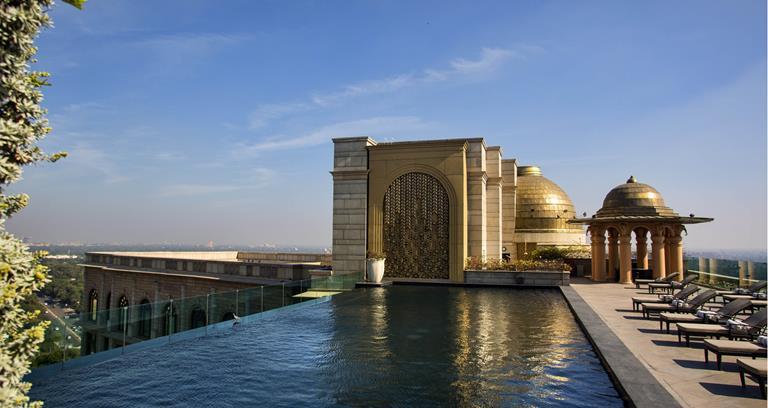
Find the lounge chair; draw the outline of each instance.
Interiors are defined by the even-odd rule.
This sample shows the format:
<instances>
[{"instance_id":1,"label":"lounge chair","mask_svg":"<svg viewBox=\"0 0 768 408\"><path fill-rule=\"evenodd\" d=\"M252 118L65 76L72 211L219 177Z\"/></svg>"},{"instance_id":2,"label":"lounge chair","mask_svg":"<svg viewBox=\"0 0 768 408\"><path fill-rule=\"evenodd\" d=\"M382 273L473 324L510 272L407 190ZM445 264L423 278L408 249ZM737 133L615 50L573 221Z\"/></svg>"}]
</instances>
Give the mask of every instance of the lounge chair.
<instances>
[{"instance_id":1,"label":"lounge chair","mask_svg":"<svg viewBox=\"0 0 768 408\"><path fill-rule=\"evenodd\" d=\"M716 355L717 369L721 370L722 355L751 357L754 358L759 357L766 358L768 351L766 348L759 345L754 342L742 341L704 339L705 362L709 363L709 353L711 352ZM762 362L765 366L765 361Z\"/></svg>"},{"instance_id":2,"label":"lounge chair","mask_svg":"<svg viewBox=\"0 0 768 408\"><path fill-rule=\"evenodd\" d=\"M718 291L718 295L722 298L724 303L728 301L733 300L739 298L754 298L757 293L766 288L768 281L759 281L754 283L746 288L737 288L733 290L725 291Z\"/></svg>"},{"instance_id":3,"label":"lounge chair","mask_svg":"<svg viewBox=\"0 0 768 408\"><path fill-rule=\"evenodd\" d=\"M750 301L745 299L740 299L729 303L710 315L705 317L690 313L684 313L662 312L659 317L660 331L666 322L666 332L669 333L670 323L711 323L709 324L723 323L732 318L745 309L751 307Z\"/></svg>"},{"instance_id":4,"label":"lounge chair","mask_svg":"<svg viewBox=\"0 0 768 408\"><path fill-rule=\"evenodd\" d=\"M634 282L638 290L642 284L659 283L670 282L674 279L676 279L680 272L675 272L663 277L652 279L635 279Z\"/></svg>"},{"instance_id":5,"label":"lounge chair","mask_svg":"<svg viewBox=\"0 0 768 408\"><path fill-rule=\"evenodd\" d=\"M727 325L718 325L694 323L677 323L678 341L682 343L682 337L685 336L686 346L690 346L690 336L714 337L718 339L721 337L727 337L731 339L738 338L744 338L751 339L756 337L766 326L766 310L764 309L759 312L755 313L741 322L745 326L744 331L738 331Z\"/></svg>"},{"instance_id":6,"label":"lounge chair","mask_svg":"<svg viewBox=\"0 0 768 408\"><path fill-rule=\"evenodd\" d=\"M632 297L632 303L633 311L640 310L640 305L643 303L669 303L673 300L685 300L697 291L699 290L699 287L695 285L690 285L673 295L658 295L655 297L646 296L638 297Z\"/></svg>"},{"instance_id":7,"label":"lounge chair","mask_svg":"<svg viewBox=\"0 0 768 408\"><path fill-rule=\"evenodd\" d=\"M656 289L660 289L667 292L672 292L676 289L680 289L683 288L694 281L694 280L698 279L698 275L694 274L690 274L683 279L683 280L679 282L675 281L668 282L650 283L648 285L648 293L655 293Z\"/></svg>"},{"instance_id":8,"label":"lounge chair","mask_svg":"<svg viewBox=\"0 0 768 408\"><path fill-rule=\"evenodd\" d=\"M676 305L674 302L669 304L647 303L642 303L641 306L644 318L650 318L652 313L670 312L687 313L695 312L705 304L716 296L716 290L709 289L702 292L699 292L696 297L687 302Z\"/></svg>"},{"instance_id":9,"label":"lounge chair","mask_svg":"<svg viewBox=\"0 0 768 408\"><path fill-rule=\"evenodd\" d=\"M766 381L767 373L765 360L755 360L737 359L737 365L739 369L741 383L742 387L746 387L745 378L745 374L747 374L751 377L758 383L762 397L766 399Z\"/></svg>"}]
</instances>

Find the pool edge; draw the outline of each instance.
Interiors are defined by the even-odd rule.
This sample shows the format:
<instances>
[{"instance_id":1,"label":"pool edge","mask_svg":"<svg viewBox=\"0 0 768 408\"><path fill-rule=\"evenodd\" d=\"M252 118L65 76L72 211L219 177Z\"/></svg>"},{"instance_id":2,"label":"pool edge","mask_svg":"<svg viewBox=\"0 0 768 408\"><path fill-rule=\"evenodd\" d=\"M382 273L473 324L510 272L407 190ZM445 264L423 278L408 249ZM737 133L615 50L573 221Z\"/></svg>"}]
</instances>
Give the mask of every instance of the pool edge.
<instances>
[{"instance_id":1,"label":"pool edge","mask_svg":"<svg viewBox=\"0 0 768 408\"><path fill-rule=\"evenodd\" d=\"M569 286L561 286L560 289L573 315L587 338L626 405L636 407L678 407L682 406L665 387L661 385L658 381L575 290Z\"/></svg>"}]
</instances>

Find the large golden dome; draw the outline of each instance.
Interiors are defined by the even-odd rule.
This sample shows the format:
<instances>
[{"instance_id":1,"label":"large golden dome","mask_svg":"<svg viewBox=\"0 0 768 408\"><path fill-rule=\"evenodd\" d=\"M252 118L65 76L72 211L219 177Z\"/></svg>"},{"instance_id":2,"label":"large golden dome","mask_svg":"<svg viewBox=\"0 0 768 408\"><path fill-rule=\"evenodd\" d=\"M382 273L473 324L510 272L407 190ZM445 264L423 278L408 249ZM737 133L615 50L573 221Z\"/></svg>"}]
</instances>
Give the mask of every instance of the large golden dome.
<instances>
[{"instance_id":1,"label":"large golden dome","mask_svg":"<svg viewBox=\"0 0 768 408\"><path fill-rule=\"evenodd\" d=\"M596 212L597 218L617 216L678 216L671 208L667 207L660 193L652 187L646 184L637 182L633 175L627 182L612 189L605 198L601 209Z\"/></svg>"},{"instance_id":2,"label":"large golden dome","mask_svg":"<svg viewBox=\"0 0 768 408\"><path fill-rule=\"evenodd\" d=\"M566 193L556 184L542 175L540 168L535 166L519 166L517 174L516 205L516 220L515 231L551 232L556 231L582 231L581 226L565 223L569 219L573 219L576 215L574 205Z\"/></svg>"}]
</instances>

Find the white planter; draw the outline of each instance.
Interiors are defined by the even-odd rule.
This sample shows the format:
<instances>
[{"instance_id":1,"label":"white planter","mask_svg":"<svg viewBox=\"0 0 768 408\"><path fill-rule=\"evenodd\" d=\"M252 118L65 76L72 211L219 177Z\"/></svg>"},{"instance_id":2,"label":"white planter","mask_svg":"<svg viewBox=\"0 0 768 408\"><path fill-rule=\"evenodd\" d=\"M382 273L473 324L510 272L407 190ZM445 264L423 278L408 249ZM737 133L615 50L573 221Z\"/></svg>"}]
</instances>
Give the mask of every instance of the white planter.
<instances>
[{"instance_id":1,"label":"white planter","mask_svg":"<svg viewBox=\"0 0 768 408\"><path fill-rule=\"evenodd\" d=\"M367 259L367 275L368 281L376 283L381 283L384 275L385 263L385 259Z\"/></svg>"}]
</instances>

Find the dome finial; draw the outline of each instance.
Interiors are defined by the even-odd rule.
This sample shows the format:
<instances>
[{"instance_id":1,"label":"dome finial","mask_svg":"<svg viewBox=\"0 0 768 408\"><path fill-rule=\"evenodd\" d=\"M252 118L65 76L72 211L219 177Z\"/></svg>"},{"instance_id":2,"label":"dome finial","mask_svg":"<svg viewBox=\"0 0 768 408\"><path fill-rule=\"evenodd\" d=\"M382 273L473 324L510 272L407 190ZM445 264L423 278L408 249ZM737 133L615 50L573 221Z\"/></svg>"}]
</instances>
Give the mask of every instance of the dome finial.
<instances>
[{"instance_id":1,"label":"dome finial","mask_svg":"<svg viewBox=\"0 0 768 408\"><path fill-rule=\"evenodd\" d=\"M626 183L636 183L637 181L635 177L634 176L630 176L630 178L628 179Z\"/></svg>"}]
</instances>

